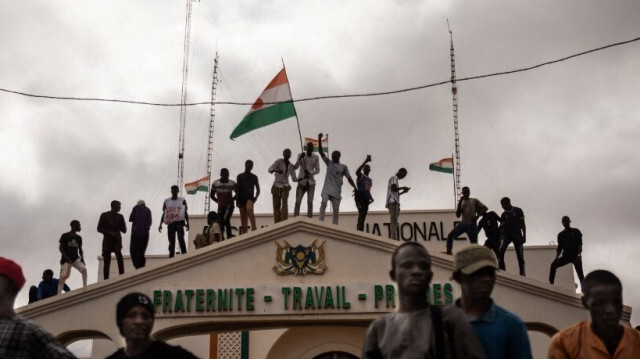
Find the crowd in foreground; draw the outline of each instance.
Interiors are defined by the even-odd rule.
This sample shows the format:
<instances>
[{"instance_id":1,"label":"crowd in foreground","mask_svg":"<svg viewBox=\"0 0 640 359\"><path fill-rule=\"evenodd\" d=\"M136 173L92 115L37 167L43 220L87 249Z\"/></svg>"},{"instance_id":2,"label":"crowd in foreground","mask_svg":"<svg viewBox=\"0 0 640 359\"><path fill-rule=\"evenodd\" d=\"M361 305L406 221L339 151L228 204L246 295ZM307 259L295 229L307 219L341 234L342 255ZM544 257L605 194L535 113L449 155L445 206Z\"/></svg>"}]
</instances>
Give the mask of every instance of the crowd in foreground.
<instances>
[{"instance_id":1,"label":"crowd in foreground","mask_svg":"<svg viewBox=\"0 0 640 359\"><path fill-rule=\"evenodd\" d=\"M363 346L362 359L385 358L467 358L509 359L532 358L526 325L518 316L495 303L491 296L495 284L498 262L491 248L473 244L455 253L452 277L461 287L461 295L454 305L431 306L425 296L433 276L430 254L417 242L404 242L393 252L391 260L390 278L397 283L399 304L397 311L380 317L369 326ZM548 359L572 358L603 358L628 359L640 357L640 333L627 325L622 325L622 283L612 272L597 269L584 277L582 304L589 312L591 320L578 323L555 334L551 340L548 351ZM0 358L74 358L73 354L57 342L53 336L35 324L16 315L13 309L16 297L25 282L21 267L11 260L0 257ZM151 336L155 314L151 299L143 293L129 293L116 304L116 323L127 345L107 358L196 358L185 349L154 340Z\"/></svg>"}]
</instances>

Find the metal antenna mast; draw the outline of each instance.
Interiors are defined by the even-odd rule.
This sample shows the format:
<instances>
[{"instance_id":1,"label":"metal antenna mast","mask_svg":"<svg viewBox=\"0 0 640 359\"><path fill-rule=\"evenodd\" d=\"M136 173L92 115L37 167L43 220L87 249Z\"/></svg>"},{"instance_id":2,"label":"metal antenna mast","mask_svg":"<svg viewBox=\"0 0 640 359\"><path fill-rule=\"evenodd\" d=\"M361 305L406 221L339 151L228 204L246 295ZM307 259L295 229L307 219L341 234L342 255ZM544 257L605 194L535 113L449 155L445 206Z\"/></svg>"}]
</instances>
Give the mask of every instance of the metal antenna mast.
<instances>
[{"instance_id":1,"label":"metal antenna mast","mask_svg":"<svg viewBox=\"0 0 640 359\"><path fill-rule=\"evenodd\" d=\"M211 94L211 99L210 118L209 129L207 167L207 174L209 177L209 185L211 185L212 162L213 154L214 125L215 115L215 102L217 94L217 85L220 81L219 74L219 66L218 68L219 61L219 57L217 51L214 60L214 65L212 85ZM204 214L208 214L210 207L210 199L208 193L205 197L204 208Z\"/></svg>"},{"instance_id":2,"label":"metal antenna mast","mask_svg":"<svg viewBox=\"0 0 640 359\"><path fill-rule=\"evenodd\" d=\"M456 79L455 60L452 32L450 28L448 18L447 23L450 36L450 50L451 72L451 78L453 102L454 133L455 157L455 167L454 171L455 183L455 201L454 205L457 205L458 198L460 197L460 142L459 135L458 112L458 96Z\"/></svg>"},{"instance_id":3,"label":"metal antenna mast","mask_svg":"<svg viewBox=\"0 0 640 359\"><path fill-rule=\"evenodd\" d=\"M190 42L191 19L192 5L191 6L193 0L186 0L186 12L183 59L183 74L181 96L180 118L179 139L178 167L177 182L178 187L182 192L184 185L184 166L185 132L186 114L187 110L186 105L188 97L188 86L189 64Z\"/></svg>"}]
</instances>

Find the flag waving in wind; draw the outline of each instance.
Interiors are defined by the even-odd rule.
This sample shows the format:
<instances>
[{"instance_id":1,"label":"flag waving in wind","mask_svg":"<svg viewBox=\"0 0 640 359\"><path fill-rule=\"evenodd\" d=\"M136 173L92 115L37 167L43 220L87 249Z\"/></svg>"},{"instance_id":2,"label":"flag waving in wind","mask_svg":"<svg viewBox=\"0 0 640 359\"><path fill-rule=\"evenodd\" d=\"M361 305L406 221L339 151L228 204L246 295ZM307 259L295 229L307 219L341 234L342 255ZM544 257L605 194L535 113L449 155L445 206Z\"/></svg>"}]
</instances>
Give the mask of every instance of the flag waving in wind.
<instances>
[{"instance_id":1,"label":"flag waving in wind","mask_svg":"<svg viewBox=\"0 0 640 359\"><path fill-rule=\"evenodd\" d=\"M284 67L270 82L260 96L256 100L247 114L233 131L230 137L233 140L240 136L256 129L270 125L288 118L296 116L296 113L292 98L288 80Z\"/></svg>"},{"instance_id":2,"label":"flag waving in wind","mask_svg":"<svg viewBox=\"0 0 640 359\"><path fill-rule=\"evenodd\" d=\"M313 152L319 152L319 147L318 140L313 138L308 137L304 137L304 142L305 144L309 142L313 143L314 147ZM324 152L329 153L328 142L328 136L322 139L322 143L323 149Z\"/></svg>"},{"instance_id":3,"label":"flag waving in wind","mask_svg":"<svg viewBox=\"0 0 640 359\"><path fill-rule=\"evenodd\" d=\"M446 173L450 173L453 174L453 158L445 158L437 162L431 163L429 166L429 170Z\"/></svg>"},{"instance_id":4,"label":"flag waving in wind","mask_svg":"<svg viewBox=\"0 0 640 359\"><path fill-rule=\"evenodd\" d=\"M187 183L185 185L186 192L191 195L195 194L199 191L209 192L209 184L210 178L211 177L207 176L205 177L193 182Z\"/></svg>"}]
</instances>

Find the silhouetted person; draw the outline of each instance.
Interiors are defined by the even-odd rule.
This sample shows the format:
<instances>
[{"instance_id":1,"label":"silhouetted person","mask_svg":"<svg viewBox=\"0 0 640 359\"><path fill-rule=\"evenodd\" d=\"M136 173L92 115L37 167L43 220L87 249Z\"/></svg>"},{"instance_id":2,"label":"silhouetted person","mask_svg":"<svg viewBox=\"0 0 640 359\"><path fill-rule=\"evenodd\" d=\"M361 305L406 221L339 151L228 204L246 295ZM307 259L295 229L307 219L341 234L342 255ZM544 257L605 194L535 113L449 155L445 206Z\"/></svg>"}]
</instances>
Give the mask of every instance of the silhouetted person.
<instances>
[{"instance_id":1,"label":"silhouetted person","mask_svg":"<svg viewBox=\"0 0 640 359\"><path fill-rule=\"evenodd\" d=\"M163 359L197 359L194 355L186 350L178 346L174 346L152 339L150 335L154 324L154 307L150 298L142 293L131 293L126 295L117 303L116 312L116 322L122 336L125 338L126 346L118 350L106 359L144 358Z\"/></svg>"},{"instance_id":2,"label":"silhouetted person","mask_svg":"<svg viewBox=\"0 0 640 359\"><path fill-rule=\"evenodd\" d=\"M34 303L34 302L38 301L38 287L32 285L29 290L29 300L28 304Z\"/></svg>"},{"instance_id":3,"label":"silhouetted person","mask_svg":"<svg viewBox=\"0 0 640 359\"><path fill-rule=\"evenodd\" d=\"M484 213L481 219L478 224L478 233L482 230L484 230L486 238L484 245L485 246L493 250L497 259L499 256L500 239L500 235L499 224L500 218L494 211L490 211Z\"/></svg>"},{"instance_id":4,"label":"silhouetted person","mask_svg":"<svg viewBox=\"0 0 640 359\"><path fill-rule=\"evenodd\" d=\"M189 231L189 224L188 207L185 199L179 196L178 198L179 188L176 184L170 187L172 196L164 201L162 210L163 212L158 229L160 233L162 230L162 224L163 222L167 224L167 232L169 244L169 258L174 257L175 253L176 235L179 243L181 253L183 254L187 252L186 242L184 238L185 234L185 229Z\"/></svg>"},{"instance_id":5,"label":"silhouetted person","mask_svg":"<svg viewBox=\"0 0 640 359\"><path fill-rule=\"evenodd\" d=\"M563 330L554 335L551 340L548 353L548 359L608 358L621 359L635 359L640 358L640 333L629 326L620 324L623 306L622 295L622 285L619 279L611 272L604 270L597 270L587 274L582 285L583 294L582 301L583 305L590 313L591 321L584 321Z\"/></svg>"},{"instance_id":6,"label":"silhouetted person","mask_svg":"<svg viewBox=\"0 0 640 359\"><path fill-rule=\"evenodd\" d=\"M60 277L57 290L57 294L60 294L65 286L66 281L70 276L72 266L81 273L83 283L83 287L87 287L87 271L82 246L83 242L81 236L77 233L81 231L81 223L77 220L72 220L70 224L71 229L68 233L63 233L59 241L59 250L61 254L61 258L60 262L61 266L60 273Z\"/></svg>"},{"instance_id":7,"label":"silhouetted person","mask_svg":"<svg viewBox=\"0 0 640 359\"><path fill-rule=\"evenodd\" d=\"M396 174L389 179L388 184L386 202L386 208L388 209L390 216L390 238L397 240L398 236L399 222L398 222L400 211L400 196L410 190L410 187L403 186L399 186L399 180L405 178L407 174L407 170L404 168L400 168Z\"/></svg>"},{"instance_id":8,"label":"silhouetted person","mask_svg":"<svg viewBox=\"0 0 640 359\"><path fill-rule=\"evenodd\" d=\"M487 207L482 202L475 198L470 198L470 191L469 187L463 187L461 191L462 195L458 203L456 210L456 217L462 219L447 236L446 251L451 256L454 239L463 233L466 233L471 244L477 243L477 219L487 211Z\"/></svg>"},{"instance_id":9,"label":"silhouetted person","mask_svg":"<svg viewBox=\"0 0 640 359\"><path fill-rule=\"evenodd\" d=\"M146 263L145 253L148 245L150 228L152 224L152 212L146 205L144 200L139 200L133 208L129 218L129 222L132 222L131 235L130 251L132 263L136 269L139 268L144 267Z\"/></svg>"},{"instance_id":10,"label":"silhouetted person","mask_svg":"<svg viewBox=\"0 0 640 359\"><path fill-rule=\"evenodd\" d=\"M332 205L333 215L332 223L337 225L339 222L339 211L340 203L342 198L341 193L343 182L343 177L346 177L350 185L356 190L356 185L352 179L347 166L339 162L342 154L338 151L333 151L331 155L331 159L328 159L322 147L322 141L323 135L321 132L318 136L319 150L320 155L327 168L323 189L321 194L322 198L319 216L319 221L324 221L327 204L330 201Z\"/></svg>"},{"instance_id":11,"label":"silhouetted person","mask_svg":"<svg viewBox=\"0 0 640 359\"><path fill-rule=\"evenodd\" d=\"M222 241L222 235L220 227L218 222L217 213L214 211L210 211L207 217L207 221L208 225L204 229L203 233L197 233L194 242L195 248L199 249L212 244L215 242L219 242Z\"/></svg>"},{"instance_id":12,"label":"silhouetted person","mask_svg":"<svg viewBox=\"0 0 640 359\"><path fill-rule=\"evenodd\" d=\"M54 272L50 269L46 269L43 273L42 280L39 284L37 290L37 300L40 300L52 297L58 294L63 290L66 292L70 292L70 288L65 284L60 285L61 290L58 291L60 280L53 277Z\"/></svg>"},{"instance_id":13,"label":"silhouetted person","mask_svg":"<svg viewBox=\"0 0 640 359\"><path fill-rule=\"evenodd\" d=\"M76 357L57 342L55 338L35 323L26 320L15 314L14 308L16 296L25 283L25 279L21 267L16 263L0 256L0 357L10 359L40 359L44 358L51 359L72 359Z\"/></svg>"},{"instance_id":14,"label":"silhouetted person","mask_svg":"<svg viewBox=\"0 0 640 359\"><path fill-rule=\"evenodd\" d=\"M392 255L390 277L397 284L399 305L397 312L387 314L374 321L367 329L361 359L430 358L485 358L483 350L464 313L454 306L430 306L425 297L433 275L430 256L425 248L417 242L406 242L398 246Z\"/></svg>"},{"instance_id":15,"label":"silhouetted person","mask_svg":"<svg viewBox=\"0 0 640 359\"><path fill-rule=\"evenodd\" d=\"M512 206L509 197L505 197L501 199L501 205L504 210L501 216L500 236L502 240L499 253L499 266L501 270L506 270L504 258L505 253L510 243L513 243L515 250L519 266L519 273L521 276L525 276L525 265L523 249L523 245L526 241L526 228L524 214L520 208Z\"/></svg>"},{"instance_id":16,"label":"silhouetted person","mask_svg":"<svg viewBox=\"0 0 640 359\"><path fill-rule=\"evenodd\" d=\"M124 218L120 213L121 203L115 200L111 202L111 210L107 212L102 213L98 222L97 231L103 234L102 249L102 254L104 263L103 268L103 276L105 280L109 278L109 274L111 258L111 252L115 253L119 274L124 274L124 264L121 251L122 249L122 238L121 233L126 233L127 230Z\"/></svg>"},{"instance_id":17,"label":"silhouetted person","mask_svg":"<svg viewBox=\"0 0 640 359\"><path fill-rule=\"evenodd\" d=\"M240 233L246 233L248 230L248 219L250 222L252 232L257 229L254 209L254 205L260 193L260 189L258 177L255 174L251 173L254 164L252 160L247 160L245 163L245 171L237 176L237 189L236 193L237 203L240 213L241 224Z\"/></svg>"},{"instance_id":18,"label":"silhouetted person","mask_svg":"<svg viewBox=\"0 0 640 359\"><path fill-rule=\"evenodd\" d=\"M276 223L288 219L288 199L291 186L289 182L289 177L291 177L292 181L298 181L294 174L294 164L290 163L291 152L288 148L283 151L283 158L278 159L269 167L268 171L270 174L274 174L274 181L271 190L273 206L273 213L274 223Z\"/></svg>"},{"instance_id":19,"label":"silhouetted person","mask_svg":"<svg viewBox=\"0 0 640 359\"><path fill-rule=\"evenodd\" d=\"M230 221L234 210L234 202L236 198L235 192L237 191L236 182L230 179L229 178L229 172L227 168L222 168L220 171L220 178L213 182L210 197L212 200L218 204L217 214L220 226L223 232L226 230L226 238L229 239L235 237L232 233Z\"/></svg>"},{"instance_id":20,"label":"silhouetted person","mask_svg":"<svg viewBox=\"0 0 640 359\"><path fill-rule=\"evenodd\" d=\"M364 226L369 206L374 200L370 192L372 185L372 180L369 176L370 170L369 162L371 161L371 156L368 154L365 160L356 170L356 181L357 189L355 193L355 203L358 211L357 230L360 231L364 231Z\"/></svg>"},{"instance_id":21,"label":"silhouetted person","mask_svg":"<svg viewBox=\"0 0 640 359\"><path fill-rule=\"evenodd\" d=\"M496 280L497 259L491 249L477 244L473 244L455 253L453 279L460 284L461 296L455 304L465 312L483 348L488 359L533 359L526 325L518 316L495 304L491 296Z\"/></svg>"},{"instance_id":22,"label":"silhouetted person","mask_svg":"<svg viewBox=\"0 0 640 359\"><path fill-rule=\"evenodd\" d=\"M298 183L296 191L296 199L294 209L294 217L299 215L302 199L306 193L307 199L307 217L312 219L313 213L313 204L316 182L314 176L320 172L319 158L317 155L313 154L314 146L312 142L307 142L305 149L305 152L300 154L294 166L294 169L299 169L298 176Z\"/></svg>"},{"instance_id":23,"label":"silhouetted person","mask_svg":"<svg viewBox=\"0 0 640 359\"><path fill-rule=\"evenodd\" d=\"M581 284L583 282L584 276L582 266L582 233L576 228L570 227L571 219L567 216L563 216L562 219L564 230L559 233L557 237L558 244L557 249L556 258L551 264L549 278L549 283L554 284L555 277L557 268L561 267L567 264L572 263L574 266Z\"/></svg>"}]
</instances>

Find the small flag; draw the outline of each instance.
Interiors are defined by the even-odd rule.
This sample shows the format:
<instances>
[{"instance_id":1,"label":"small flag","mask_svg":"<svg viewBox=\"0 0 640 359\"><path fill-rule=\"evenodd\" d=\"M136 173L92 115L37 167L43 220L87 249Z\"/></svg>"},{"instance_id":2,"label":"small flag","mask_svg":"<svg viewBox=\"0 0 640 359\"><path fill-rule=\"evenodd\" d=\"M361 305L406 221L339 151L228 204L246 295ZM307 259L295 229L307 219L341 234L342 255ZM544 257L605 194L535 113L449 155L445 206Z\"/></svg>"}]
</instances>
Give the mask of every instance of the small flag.
<instances>
[{"instance_id":1,"label":"small flag","mask_svg":"<svg viewBox=\"0 0 640 359\"><path fill-rule=\"evenodd\" d=\"M240 136L256 129L270 125L288 118L296 116L295 108L292 99L288 79L284 67L271 81L254 103L249 111L242 120L232 132L230 136L232 140Z\"/></svg>"},{"instance_id":2,"label":"small flag","mask_svg":"<svg viewBox=\"0 0 640 359\"><path fill-rule=\"evenodd\" d=\"M185 187L187 194L193 195L200 191L208 192L209 190L209 184L210 178L211 177L207 176L205 177L193 182L185 184Z\"/></svg>"},{"instance_id":3,"label":"small flag","mask_svg":"<svg viewBox=\"0 0 640 359\"><path fill-rule=\"evenodd\" d=\"M431 163L429 166L429 170L445 173L449 173L453 174L453 158L445 158L437 162Z\"/></svg>"},{"instance_id":4,"label":"small flag","mask_svg":"<svg viewBox=\"0 0 640 359\"><path fill-rule=\"evenodd\" d=\"M319 152L319 147L317 137L316 139L308 137L305 137L304 142L305 140L305 145L306 147L306 143L311 142L313 143L314 148L313 152ZM323 151L326 153L330 152L329 151L328 146L328 137L324 137L322 140Z\"/></svg>"}]
</instances>

